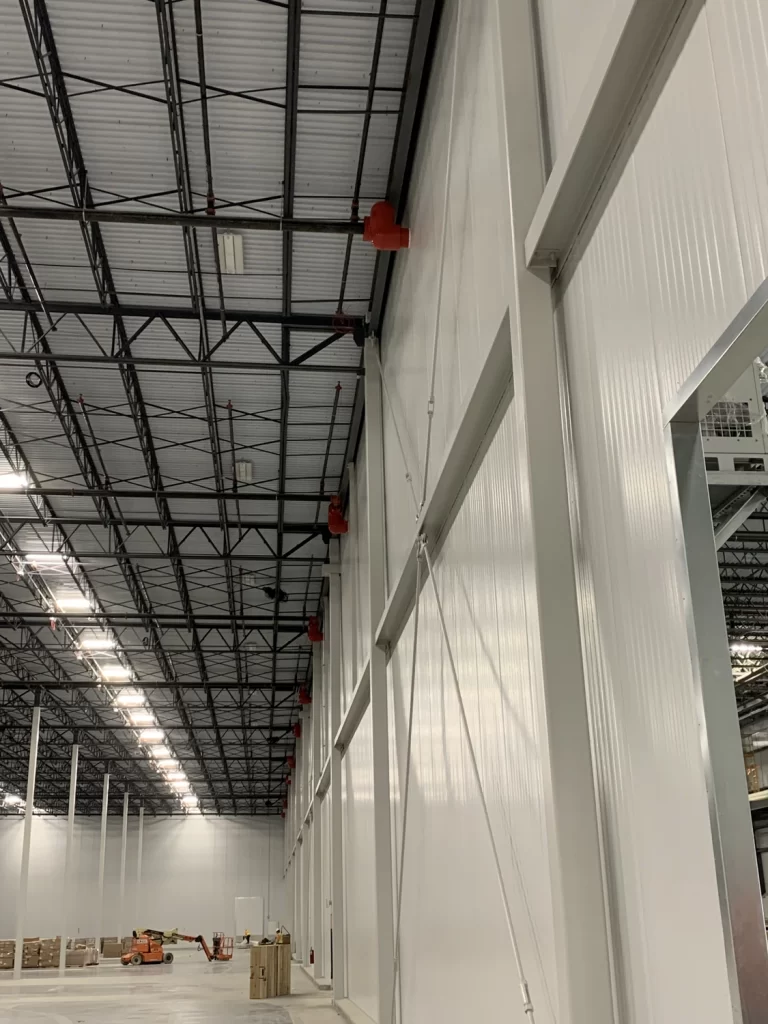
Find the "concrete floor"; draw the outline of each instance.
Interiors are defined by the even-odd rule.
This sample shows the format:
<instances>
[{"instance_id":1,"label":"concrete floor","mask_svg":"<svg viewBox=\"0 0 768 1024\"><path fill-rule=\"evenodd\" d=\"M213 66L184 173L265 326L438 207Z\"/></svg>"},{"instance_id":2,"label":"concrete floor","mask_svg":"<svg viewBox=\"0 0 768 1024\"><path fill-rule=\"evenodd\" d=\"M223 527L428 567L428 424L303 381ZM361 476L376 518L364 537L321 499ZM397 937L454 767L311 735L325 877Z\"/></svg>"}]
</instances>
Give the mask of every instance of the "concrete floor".
<instances>
[{"instance_id":1,"label":"concrete floor","mask_svg":"<svg viewBox=\"0 0 768 1024\"><path fill-rule=\"evenodd\" d=\"M338 1024L342 1020L331 1007L329 994L317 990L299 966L294 966L292 973L292 995L275 1000L253 1001L248 999L249 977L249 952L237 950L231 963L211 964L197 950L175 947L173 964L141 967L124 967L115 961L102 962L98 967L67 970L63 978L55 971L28 970L19 982L0 976L0 1024L31 1022L38 1024L207 1024L239 1024L244 1021L259 1024Z\"/></svg>"}]
</instances>

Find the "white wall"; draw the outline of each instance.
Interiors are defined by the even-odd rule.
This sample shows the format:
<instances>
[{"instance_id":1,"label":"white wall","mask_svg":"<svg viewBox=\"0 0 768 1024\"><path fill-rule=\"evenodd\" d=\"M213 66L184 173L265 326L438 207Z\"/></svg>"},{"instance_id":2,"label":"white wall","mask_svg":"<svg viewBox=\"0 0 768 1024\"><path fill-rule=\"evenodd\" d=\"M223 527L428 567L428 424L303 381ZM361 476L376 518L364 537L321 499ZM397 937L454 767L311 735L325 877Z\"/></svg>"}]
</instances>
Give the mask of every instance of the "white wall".
<instances>
[{"instance_id":1,"label":"white wall","mask_svg":"<svg viewBox=\"0 0 768 1024\"><path fill-rule=\"evenodd\" d=\"M710 0L612 191L608 189L553 296L573 408L566 424L580 618L617 1004L621 1024L717 1024L732 1019L690 655L675 544L675 497L668 479L661 410L766 274L768 171L761 105L768 90L768 35L760 0ZM428 493L504 313L515 275L508 207L508 176L501 57L510 42L499 38L494 0L447 0L405 215L414 246L397 258L384 329L383 364L389 399L384 405L387 543L390 584L396 579L413 535L414 511L404 473L411 472L419 500L424 476L432 354L437 361ZM538 1023L562 1020L555 959L559 898L550 885L539 613L533 567L526 410L538 397L527 392L515 319L511 333L516 392L436 560L435 573ZM461 1024L470 1018L524 1020L488 842L433 595L428 584L422 595L417 657L411 791L403 881L401 1019ZM344 845L348 995L374 1018L377 1004L370 717L366 713L344 756ZM561 144L617 0L593 0L588 5L539 0L554 150ZM350 500L350 534L343 543L343 694L348 701L364 660L364 647L361 464ZM400 844L414 619L391 650L389 678L393 848Z\"/></svg>"},{"instance_id":2,"label":"white wall","mask_svg":"<svg viewBox=\"0 0 768 1024\"><path fill-rule=\"evenodd\" d=\"M688 640L676 553L674 501L668 477L661 411L765 275L766 160L764 119L755 115L768 81L764 6L759 0L712 0L701 15L604 209L596 215L561 283L561 311L571 391L582 629L614 936L619 953L617 977L621 1018L629 1022L718 1021L731 1019ZM548 37L546 67L570 67L572 41Z\"/></svg>"},{"instance_id":3,"label":"white wall","mask_svg":"<svg viewBox=\"0 0 768 1024\"><path fill-rule=\"evenodd\" d=\"M499 40L495 3L447 3L406 216L414 247L398 260L384 328L384 369L394 411L386 407L387 525L391 578L397 573L413 531L413 515L395 428L397 418L415 477L423 482L433 344L437 335L435 405L428 482L429 493L506 309L513 274ZM523 398L514 397L437 559L435 571L525 968L539 1023L557 1020L553 909L545 831L546 807L543 793L541 676L526 478L526 431ZM469 1019L523 1019L513 958L487 834L431 587L423 590L418 645L411 787L404 865L401 973L402 1018L458 1024ZM412 621L392 652L391 664L391 742L397 849L400 845L413 630ZM513 359L519 371L520 345L513 323ZM445 203L446 161L451 162Z\"/></svg>"},{"instance_id":4,"label":"white wall","mask_svg":"<svg viewBox=\"0 0 768 1024\"><path fill-rule=\"evenodd\" d=\"M97 888L100 821L96 818L76 818L75 831L76 880L72 890L69 935L128 934L134 927L178 928L184 932L210 934L215 930L234 933L234 901L236 896L261 896L273 919L282 919L285 912L283 894L284 847L282 822L279 818L190 816L183 818L145 818L141 899L136 903L137 817L130 817L126 877L125 916L121 927L118 919L121 834L121 818L109 817L103 927L99 929ZM25 934L47 936L61 933L63 866L66 819L38 817L33 820L29 896ZM5 895L0 901L0 937L15 936L15 900L7 895L14 892L18 878L23 818L0 819L0 886Z\"/></svg>"}]
</instances>

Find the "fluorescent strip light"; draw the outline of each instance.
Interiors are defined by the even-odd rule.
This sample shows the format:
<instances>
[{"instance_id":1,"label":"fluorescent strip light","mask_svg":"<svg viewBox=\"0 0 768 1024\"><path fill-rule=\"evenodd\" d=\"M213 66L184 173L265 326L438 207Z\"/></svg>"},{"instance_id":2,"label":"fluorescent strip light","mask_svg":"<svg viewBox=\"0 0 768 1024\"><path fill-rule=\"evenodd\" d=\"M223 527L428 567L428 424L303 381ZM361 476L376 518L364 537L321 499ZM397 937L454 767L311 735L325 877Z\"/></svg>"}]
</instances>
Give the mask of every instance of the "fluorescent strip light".
<instances>
[{"instance_id":1,"label":"fluorescent strip light","mask_svg":"<svg viewBox=\"0 0 768 1024\"><path fill-rule=\"evenodd\" d=\"M182 803L186 806L196 806L199 802L198 797L194 794L190 793L182 797Z\"/></svg>"},{"instance_id":2,"label":"fluorescent strip light","mask_svg":"<svg viewBox=\"0 0 768 1024\"><path fill-rule=\"evenodd\" d=\"M219 233L217 238L218 244L219 259L222 273L242 275L244 271L243 250L243 239L242 235L227 233Z\"/></svg>"},{"instance_id":3,"label":"fluorescent strip light","mask_svg":"<svg viewBox=\"0 0 768 1024\"><path fill-rule=\"evenodd\" d=\"M63 554L56 552L43 551L39 552L30 552L24 556L27 562L34 566L59 566L64 564L65 560Z\"/></svg>"},{"instance_id":4,"label":"fluorescent strip light","mask_svg":"<svg viewBox=\"0 0 768 1024\"><path fill-rule=\"evenodd\" d=\"M23 473L8 473L6 474L0 474L0 489L7 490L20 490L29 487L29 481L27 475Z\"/></svg>"},{"instance_id":5,"label":"fluorescent strip light","mask_svg":"<svg viewBox=\"0 0 768 1024\"><path fill-rule=\"evenodd\" d=\"M173 770L177 769L179 765L178 761L172 758L164 757L157 761L157 767L164 771Z\"/></svg>"},{"instance_id":6,"label":"fluorescent strip light","mask_svg":"<svg viewBox=\"0 0 768 1024\"><path fill-rule=\"evenodd\" d=\"M98 667L105 681L131 679L131 670L121 665L105 665Z\"/></svg>"},{"instance_id":7,"label":"fluorescent strip light","mask_svg":"<svg viewBox=\"0 0 768 1024\"><path fill-rule=\"evenodd\" d=\"M55 596L55 601L58 609L62 611L91 610L92 606L90 600L78 592L71 592L67 593L62 593Z\"/></svg>"},{"instance_id":8,"label":"fluorescent strip light","mask_svg":"<svg viewBox=\"0 0 768 1024\"><path fill-rule=\"evenodd\" d=\"M143 705L145 701L145 697L140 691L134 690L126 690L117 694L115 700L115 704L125 707L137 707Z\"/></svg>"},{"instance_id":9,"label":"fluorescent strip light","mask_svg":"<svg viewBox=\"0 0 768 1024\"><path fill-rule=\"evenodd\" d=\"M150 726L156 724L156 718L151 712L141 710L129 712L129 717L132 724L136 726Z\"/></svg>"},{"instance_id":10,"label":"fluorescent strip light","mask_svg":"<svg viewBox=\"0 0 768 1024\"><path fill-rule=\"evenodd\" d=\"M151 753L154 758L164 759L169 758L170 750L166 745L158 745L151 748ZM155 731L161 731L160 729Z\"/></svg>"},{"instance_id":11,"label":"fluorescent strip light","mask_svg":"<svg viewBox=\"0 0 768 1024\"><path fill-rule=\"evenodd\" d=\"M166 737L163 729L151 728L149 729L142 729L139 734L139 742L156 742L161 741Z\"/></svg>"},{"instance_id":12,"label":"fluorescent strip light","mask_svg":"<svg viewBox=\"0 0 768 1024\"><path fill-rule=\"evenodd\" d=\"M166 777L170 780L179 781L186 780L186 776L184 772L179 770L173 770L166 773Z\"/></svg>"},{"instance_id":13,"label":"fluorescent strip light","mask_svg":"<svg viewBox=\"0 0 768 1024\"><path fill-rule=\"evenodd\" d=\"M4 799L4 803L9 806L15 806L23 803L23 799L19 796L15 794L11 793L6 793Z\"/></svg>"},{"instance_id":14,"label":"fluorescent strip light","mask_svg":"<svg viewBox=\"0 0 768 1024\"><path fill-rule=\"evenodd\" d=\"M189 781L183 780L184 781L179 780L170 783L171 787L176 791L180 793L184 793L188 792L191 788Z\"/></svg>"},{"instance_id":15,"label":"fluorescent strip light","mask_svg":"<svg viewBox=\"0 0 768 1024\"><path fill-rule=\"evenodd\" d=\"M112 638L105 636L91 636L80 639L80 647L84 649L93 650L110 650L116 648L116 641Z\"/></svg>"}]
</instances>

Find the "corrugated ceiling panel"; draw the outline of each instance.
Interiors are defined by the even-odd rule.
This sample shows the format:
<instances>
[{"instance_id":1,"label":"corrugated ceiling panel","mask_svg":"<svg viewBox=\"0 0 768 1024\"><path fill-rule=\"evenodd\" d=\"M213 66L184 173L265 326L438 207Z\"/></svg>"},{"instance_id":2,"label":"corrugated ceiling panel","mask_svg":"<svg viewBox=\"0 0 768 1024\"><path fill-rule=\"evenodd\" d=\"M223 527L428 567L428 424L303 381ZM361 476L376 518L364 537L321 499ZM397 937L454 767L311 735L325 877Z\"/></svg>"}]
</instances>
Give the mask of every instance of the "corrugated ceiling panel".
<instances>
[{"instance_id":1,"label":"corrugated ceiling panel","mask_svg":"<svg viewBox=\"0 0 768 1024\"><path fill-rule=\"evenodd\" d=\"M34 269L43 297L50 300L98 302L98 294L87 258L79 225L74 222L53 223L32 220L17 223L27 257ZM22 275L29 287L30 282L23 266L22 255L13 239L12 247L22 268Z\"/></svg>"}]
</instances>

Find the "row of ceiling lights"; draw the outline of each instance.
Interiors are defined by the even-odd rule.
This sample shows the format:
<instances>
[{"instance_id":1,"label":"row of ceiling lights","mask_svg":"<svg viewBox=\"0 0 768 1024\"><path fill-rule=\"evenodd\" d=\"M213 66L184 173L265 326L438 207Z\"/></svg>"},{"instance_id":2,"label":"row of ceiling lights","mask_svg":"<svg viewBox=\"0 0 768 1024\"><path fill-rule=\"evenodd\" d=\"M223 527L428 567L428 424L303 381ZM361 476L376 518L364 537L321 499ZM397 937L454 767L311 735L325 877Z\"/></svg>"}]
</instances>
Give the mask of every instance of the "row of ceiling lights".
<instances>
[{"instance_id":1,"label":"row of ceiling lights","mask_svg":"<svg viewBox=\"0 0 768 1024\"><path fill-rule=\"evenodd\" d=\"M136 739L187 812L199 814L199 800L171 748L164 730L158 727L156 717L143 691L137 687L112 693L113 706L127 725L133 728ZM121 654L117 639L104 632L79 637L76 656L92 658L103 682L132 681L132 670L118 661L106 662L102 658ZM76 567L73 559L66 559L61 553L50 551L37 551L24 555L22 565L16 565L16 571L23 575L26 567L41 575L64 567L74 576ZM54 592L52 612L93 611L92 601L77 589ZM0 489L23 489L29 485L26 474L9 473L0 475ZM5 793L4 806L24 808L25 801L17 794ZM92 655L98 651L98 662Z\"/></svg>"}]
</instances>

